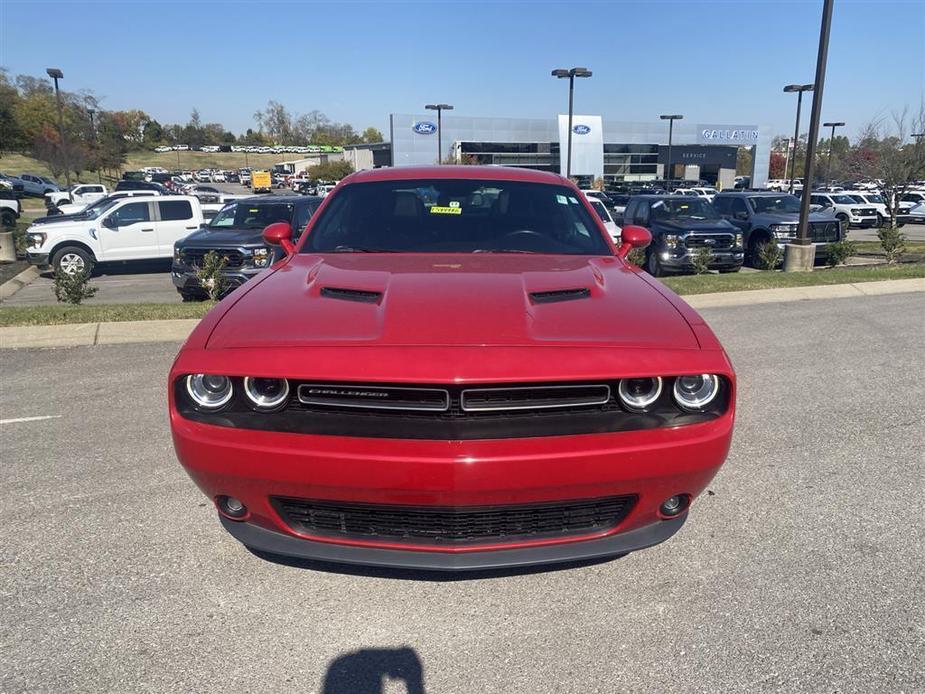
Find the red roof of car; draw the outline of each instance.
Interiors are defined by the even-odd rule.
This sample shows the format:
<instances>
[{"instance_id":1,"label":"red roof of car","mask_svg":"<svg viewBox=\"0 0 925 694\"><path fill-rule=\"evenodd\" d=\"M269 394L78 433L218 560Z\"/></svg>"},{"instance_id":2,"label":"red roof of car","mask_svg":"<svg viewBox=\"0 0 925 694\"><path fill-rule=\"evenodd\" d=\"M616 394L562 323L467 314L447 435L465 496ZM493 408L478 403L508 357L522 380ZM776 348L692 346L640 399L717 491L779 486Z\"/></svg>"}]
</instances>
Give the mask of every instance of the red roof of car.
<instances>
[{"instance_id":1,"label":"red roof of car","mask_svg":"<svg viewBox=\"0 0 925 694\"><path fill-rule=\"evenodd\" d=\"M351 183L360 182L429 179L468 179L517 181L561 185L568 180L558 174L522 168L491 166L464 166L442 165L438 166L391 167L360 171L351 175L344 180Z\"/></svg>"}]
</instances>

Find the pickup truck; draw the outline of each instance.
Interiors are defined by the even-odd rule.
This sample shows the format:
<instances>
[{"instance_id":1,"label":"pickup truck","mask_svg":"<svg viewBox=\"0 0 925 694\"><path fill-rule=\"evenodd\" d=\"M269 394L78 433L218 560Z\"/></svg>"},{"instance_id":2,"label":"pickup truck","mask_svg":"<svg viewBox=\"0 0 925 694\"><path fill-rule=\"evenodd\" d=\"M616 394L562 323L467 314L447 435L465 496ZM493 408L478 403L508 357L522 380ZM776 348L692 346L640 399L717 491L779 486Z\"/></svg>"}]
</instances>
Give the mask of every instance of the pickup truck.
<instances>
[{"instance_id":1,"label":"pickup truck","mask_svg":"<svg viewBox=\"0 0 925 694\"><path fill-rule=\"evenodd\" d=\"M44 269L48 267L71 274L89 274L97 263L126 262L172 257L175 242L198 229L204 223L199 201L193 196L145 196L113 199L85 214L65 217L59 221L32 225L27 230L27 257L30 263Z\"/></svg>"},{"instance_id":2,"label":"pickup truck","mask_svg":"<svg viewBox=\"0 0 925 694\"><path fill-rule=\"evenodd\" d=\"M50 210L59 209L61 205L79 205L84 207L108 195L108 189L104 186L100 184L76 184L66 191L51 192L45 195L45 200L46 208Z\"/></svg>"},{"instance_id":3,"label":"pickup truck","mask_svg":"<svg viewBox=\"0 0 925 694\"><path fill-rule=\"evenodd\" d=\"M733 224L743 235L747 262L755 267L760 267L761 246L774 238L781 246L796 239L800 208L800 199L787 193L744 191L718 192L712 203L721 216ZM809 239L816 247L816 258L824 257L826 244L842 240L844 236L840 222L829 212L812 212L809 216Z\"/></svg>"},{"instance_id":4,"label":"pickup truck","mask_svg":"<svg viewBox=\"0 0 925 694\"><path fill-rule=\"evenodd\" d=\"M624 223L642 226L648 229L652 235L651 244L646 248L645 271L654 276L660 276L670 271L684 271L693 269L693 257L704 249L708 249L711 257L708 268L725 272L737 272L742 266L744 257L743 236L733 224L721 217L710 201L698 196L658 195L638 195L630 198L624 214Z\"/></svg>"}]
</instances>

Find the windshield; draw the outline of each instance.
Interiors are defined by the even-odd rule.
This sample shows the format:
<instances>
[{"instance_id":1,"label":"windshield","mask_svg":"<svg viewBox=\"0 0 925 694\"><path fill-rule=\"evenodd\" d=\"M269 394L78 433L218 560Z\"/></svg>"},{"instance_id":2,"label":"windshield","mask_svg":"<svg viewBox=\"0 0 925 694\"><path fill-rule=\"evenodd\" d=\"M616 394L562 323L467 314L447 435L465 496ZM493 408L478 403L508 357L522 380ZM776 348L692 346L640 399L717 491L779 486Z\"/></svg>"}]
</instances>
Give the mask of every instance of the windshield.
<instances>
[{"instance_id":1,"label":"windshield","mask_svg":"<svg viewBox=\"0 0 925 694\"><path fill-rule=\"evenodd\" d=\"M222 208L209 224L209 228L262 229L268 225L280 221L291 222L293 206L287 203L232 203Z\"/></svg>"},{"instance_id":2,"label":"windshield","mask_svg":"<svg viewBox=\"0 0 925 694\"><path fill-rule=\"evenodd\" d=\"M799 213L800 209L800 200L794 196L788 195L783 195L779 196L768 196L752 197L748 199L752 207L756 213L774 213L778 214L785 213L789 214L794 213Z\"/></svg>"},{"instance_id":3,"label":"windshield","mask_svg":"<svg viewBox=\"0 0 925 694\"><path fill-rule=\"evenodd\" d=\"M832 198L836 204L853 204L856 202L848 195L841 194L837 195L833 195Z\"/></svg>"},{"instance_id":4,"label":"windshield","mask_svg":"<svg viewBox=\"0 0 925 694\"><path fill-rule=\"evenodd\" d=\"M878 194L866 194L863 198L866 198L866 202L876 204L885 204L884 199Z\"/></svg>"},{"instance_id":5,"label":"windshield","mask_svg":"<svg viewBox=\"0 0 925 694\"><path fill-rule=\"evenodd\" d=\"M606 223L612 221L603 203L597 200L590 200L591 205L602 221Z\"/></svg>"},{"instance_id":6,"label":"windshield","mask_svg":"<svg viewBox=\"0 0 925 694\"><path fill-rule=\"evenodd\" d=\"M711 203L705 199L697 197L680 196L676 199L667 199L654 201L651 206L651 217L656 220L672 220L677 219L700 220L718 220L720 217Z\"/></svg>"},{"instance_id":7,"label":"windshield","mask_svg":"<svg viewBox=\"0 0 925 694\"><path fill-rule=\"evenodd\" d=\"M105 212L117 202L120 198L105 197L89 205L80 212L80 215L91 219L95 219Z\"/></svg>"},{"instance_id":8,"label":"windshield","mask_svg":"<svg viewBox=\"0 0 925 694\"><path fill-rule=\"evenodd\" d=\"M410 181L385 181L350 185L339 191L317 221L302 249L303 253L338 252L479 253L531 253L585 255L612 255L599 226L580 199L582 194L563 186L527 182L454 179L429 179Z\"/></svg>"}]
</instances>

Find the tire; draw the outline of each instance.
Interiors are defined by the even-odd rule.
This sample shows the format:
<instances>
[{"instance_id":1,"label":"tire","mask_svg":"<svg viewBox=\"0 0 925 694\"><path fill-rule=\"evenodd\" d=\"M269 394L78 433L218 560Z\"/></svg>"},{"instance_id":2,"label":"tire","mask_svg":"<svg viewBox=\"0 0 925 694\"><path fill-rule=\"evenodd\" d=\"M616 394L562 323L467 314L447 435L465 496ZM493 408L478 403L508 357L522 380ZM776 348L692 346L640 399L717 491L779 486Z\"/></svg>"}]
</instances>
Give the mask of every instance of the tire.
<instances>
[{"instance_id":1,"label":"tire","mask_svg":"<svg viewBox=\"0 0 925 694\"><path fill-rule=\"evenodd\" d=\"M746 257L747 264L751 267L757 269L763 269L760 254L760 248L771 239L765 236L759 236L759 237L751 241L749 245Z\"/></svg>"},{"instance_id":2,"label":"tire","mask_svg":"<svg viewBox=\"0 0 925 694\"><path fill-rule=\"evenodd\" d=\"M59 270L68 274L74 274L78 272L88 277L92 272L95 262L93 256L84 249L75 246L61 248L55 252L50 263L55 272Z\"/></svg>"},{"instance_id":3,"label":"tire","mask_svg":"<svg viewBox=\"0 0 925 694\"><path fill-rule=\"evenodd\" d=\"M646 255L645 270L654 277L659 277L664 275L664 271L659 262L655 251L652 251Z\"/></svg>"},{"instance_id":4,"label":"tire","mask_svg":"<svg viewBox=\"0 0 925 694\"><path fill-rule=\"evenodd\" d=\"M884 216L879 213L877 215L877 228L883 228L887 223L887 222Z\"/></svg>"},{"instance_id":5,"label":"tire","mask_svg":"<svg viewBox=\"0 0 925 694\"><path fill-rule=\"evenodd\" d=\"M183 302L201 302L206 300L208 296L199 291L178 289L178 293L179 293Z\"/></svg>"},{"instance_id":6,"label":"tire","mask_svg":"<svg viewBox=\"0 0 925 694\"><path fill-rule=\"evenodd\" d=\"M12 212L7 211L2 213L2 216L0 216L0 221L3 227L14 227L16 223L16 219Z\"/></svg>"}]
</instances>

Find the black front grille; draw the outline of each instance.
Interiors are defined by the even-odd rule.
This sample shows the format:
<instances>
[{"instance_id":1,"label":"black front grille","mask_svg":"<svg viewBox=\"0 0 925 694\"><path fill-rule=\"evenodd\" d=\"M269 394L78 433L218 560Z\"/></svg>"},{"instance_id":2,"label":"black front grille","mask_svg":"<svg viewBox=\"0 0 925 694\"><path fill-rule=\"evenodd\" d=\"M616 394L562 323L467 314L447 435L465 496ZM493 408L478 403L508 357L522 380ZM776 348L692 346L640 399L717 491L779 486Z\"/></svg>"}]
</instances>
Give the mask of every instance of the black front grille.
<instances>
[{"instance_id":1,"label":"black front grille","mask_svg":"<svg viewBox=\"0 0 925 694\"><path fill-rule=\"evenodd\" d=\"M312 535L422 544L451 544L507 542L601 532L616 527L627 515L635 503L636 496L627 495L601 498L521 505L452 507L360 504L280 497L270 497L274 507L286 523L296 531Z\"/></svg>"},{"instance_id":2,"label":"black front grille","mask_svg":"<svg viewBox=\"0 0 925 694\"><path fill-rule=\"evenodd\" d=\"M226 259L226 268L232 269L242 267L245 261L245 257L243 253L236 250L206 249L183 249L182 254L183 261L190 266L202 267L206 254L213 250L220 256Z\"/></svg>"},{"instance_id":3,"label":"black front grille","mask_svg":"<svg viewBox=\"0 0 925 694\"><path fill-rule=\"evenodd\" d=\"M836 219L830 222L814 222L809 225L809 232L810 240L815 243L825 243L834 242L839 240L839 223Z\"/></svg>"},{"instance_id":4,"label":"black front grille","mask_svg":"<svg viewBox=\"0 0 925 694\"><path fill-rule=\"evenodd\" d=\"M735 238L734 234L722 233L709 234L703 233L695 233L685 237L684 242L687 248L692 249L707 248L713 250L728 250L734 246Z\"/></svg>"}]
</instances>

